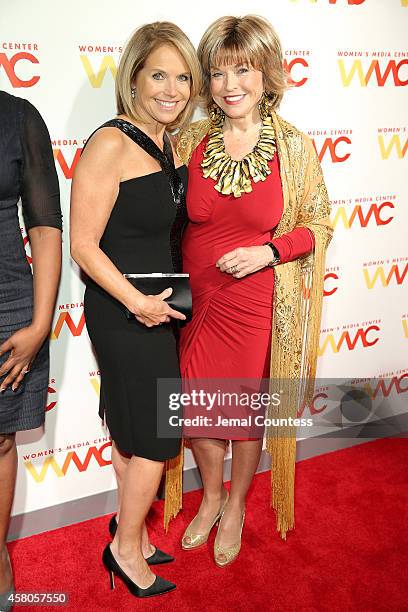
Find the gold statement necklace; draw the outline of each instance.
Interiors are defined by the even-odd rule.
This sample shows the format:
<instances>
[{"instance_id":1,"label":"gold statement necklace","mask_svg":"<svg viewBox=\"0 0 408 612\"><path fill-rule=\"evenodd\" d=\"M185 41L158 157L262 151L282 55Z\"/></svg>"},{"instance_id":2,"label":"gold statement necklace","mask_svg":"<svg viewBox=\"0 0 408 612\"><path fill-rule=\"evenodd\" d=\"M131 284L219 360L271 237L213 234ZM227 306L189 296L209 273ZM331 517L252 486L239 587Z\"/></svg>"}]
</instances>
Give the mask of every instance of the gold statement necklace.
<instances>
[{"instance_id":1,"label":"gold statement necklace","mask_svg":"<svg viewBox=\"0 0 408 612\"><path fill-rule=\"evenodd\" d=\"M271 116L267 116L263 121L259 139L253 150L239 161L233 159L226 153L222 126L213 126L208 133L208 140L201 164L204 178L210 178L216 181L214 188L223 195L233 194L237 199L243 193L248 193L252 191L252 180L256 183L260 181L264 181L271 172L268 162L272 160L276 151L275 133Z\"/></svg>"}]
</instances>

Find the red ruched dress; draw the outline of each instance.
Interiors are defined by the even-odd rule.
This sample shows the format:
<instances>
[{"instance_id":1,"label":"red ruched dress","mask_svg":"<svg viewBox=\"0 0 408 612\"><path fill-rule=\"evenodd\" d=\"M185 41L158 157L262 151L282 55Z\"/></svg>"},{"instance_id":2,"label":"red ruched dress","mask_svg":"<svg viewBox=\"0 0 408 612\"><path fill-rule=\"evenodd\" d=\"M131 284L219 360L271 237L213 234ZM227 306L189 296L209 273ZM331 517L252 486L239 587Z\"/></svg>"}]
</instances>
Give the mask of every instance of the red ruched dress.
<instances>
[{"instance_id":1,"label":"red ruched dress","mask_svg":"<svg viewBox=\"0 0 408 612\"><path fill-rule=\"evenodd\" d=\"M283 197L277 153L269 163L271 173L265 181L252 184L252 192L242 194L238 199L232 195L223 195L214 189L215 181L202 175L201 163L207 142L207 136L194 151L188 169L187 208L190 222L185 230L183 240L183 269L190 274L193 302L193 320L182 328L180 342L180 363L182 378L187 379L223 379L233 378L260 379L269 377L272 312L274 285L274 269L266 267L241 279L220 271L215 264L220 257L238 247L258 246L272 239L279 252L282 263L295 259L310 252L314 246L313 234L306 228L299 227L280 237L273 239L273 234L281 218L283 210Z\"/></svg>"}]
</instances>

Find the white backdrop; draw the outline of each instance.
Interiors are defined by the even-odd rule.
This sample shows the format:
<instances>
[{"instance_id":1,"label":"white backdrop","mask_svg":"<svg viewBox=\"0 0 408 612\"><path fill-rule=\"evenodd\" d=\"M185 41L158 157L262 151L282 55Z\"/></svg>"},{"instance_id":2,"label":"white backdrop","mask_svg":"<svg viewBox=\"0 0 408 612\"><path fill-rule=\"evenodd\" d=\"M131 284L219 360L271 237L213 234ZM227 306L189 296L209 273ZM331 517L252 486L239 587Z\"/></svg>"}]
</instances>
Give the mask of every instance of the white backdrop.
<instances>
[{"instance_id":1,"label":"white backdrop","mask_svg":"<svg viewBox=\"0 0 408 612\"><path fill-rule=\"evenodd\" d=\"M206 26L223 14L245 15L250 11L268 18L280 34L288 68L297 85L285 95L280 114L313 138L323 166L332 204L335 235L328 253L318 373L322 376L369 377L386 375L393 378L397 389L408 371L407 347L408 343L408 253L405 230L408 220L407 152L408 146L408 47L408 0L282 0L242 2L206 0L205 11L189 1L138 3L129 0L56 3L51 0L16 0L3 5L0 27L0 89L31 100L42 113L50 132L59 176L64 218L64 260L62 280L53 325L49 395L45 433L40 430L19 435L19 476L13 514L19 514L115 488L110 458L110 441L97 416L99 375L84 324L82 299L84 287L69 254L69 201L72 172L85 139L96 127L114 115L114 75L122 47L135 27L156 20L176 21L196 45ZM193 465L190 454L185 467Z\"/></svg>"}]
</instances>

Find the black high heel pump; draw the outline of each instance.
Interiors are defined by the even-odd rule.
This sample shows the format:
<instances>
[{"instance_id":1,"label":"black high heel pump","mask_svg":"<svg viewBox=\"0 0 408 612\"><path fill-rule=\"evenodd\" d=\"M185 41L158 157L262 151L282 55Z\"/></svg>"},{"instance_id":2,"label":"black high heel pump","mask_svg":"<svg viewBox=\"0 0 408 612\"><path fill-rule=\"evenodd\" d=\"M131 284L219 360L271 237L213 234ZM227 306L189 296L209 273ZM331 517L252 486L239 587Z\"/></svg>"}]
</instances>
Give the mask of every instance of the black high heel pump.
<instances>
[{"instance_id":1,"label":"black high heel pump","mask_svg":"<svg viewBox=\"0 0 408 612\"><path fill-rule=\"evenodd\" d=\"M104 564L110 575L110 580L111 590L115 589L115 584L114 575L118 576L124 583L132 595L140 598L144 598L164 594L176 588L175 584L160 577L161 576L156 576L155 580L152 585L144 589L140 587L129 578L121 568L114 557L109 544L104 548L102 559Z\"/></svg>"},{"instance_id":2,"label":"black high heel pump","mask_svg":"<svg viewBox=\"0 0 408 612\"><path fill-rule=\"evenodd\" d=\"M174 557L168 554L156 547L155 551L150 557L146 558L146 562L150 565L155 565L167 563L174 561ZM112 538L115 536L118 526L116 519L116 515L113 515L109 522L109 532Z\"/></svg>"}]
</instances>

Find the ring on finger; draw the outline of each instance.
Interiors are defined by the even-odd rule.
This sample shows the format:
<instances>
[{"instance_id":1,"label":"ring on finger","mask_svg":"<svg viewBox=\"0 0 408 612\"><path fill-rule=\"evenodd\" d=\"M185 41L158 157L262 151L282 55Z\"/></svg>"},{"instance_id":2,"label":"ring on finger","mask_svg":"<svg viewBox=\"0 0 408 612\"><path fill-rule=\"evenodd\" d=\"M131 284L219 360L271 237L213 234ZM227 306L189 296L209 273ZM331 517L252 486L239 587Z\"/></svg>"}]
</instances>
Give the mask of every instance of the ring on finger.
<instances>
[{"instance_id":1,"label":"ring on finger","mask_svg":"<svg viewBox=\"0 0 408 612\"><path fill-rule=\"evenodd\" d=\"M24 369L20 372L24 375L30 372L30 369L28 368L26 368Z\"/></svg>"},{"instance_id":2,"label":"ring on finger","mask_svg":"<svg viewBox=\"0 0 408 612\"><path fill-rule=\"evenodd\" d=\"M233 274L234 274L238 273L238 269L236 265L234 265L230 268L230 272Z\"/></svg>"}]
</instances>

